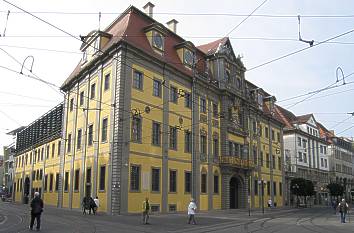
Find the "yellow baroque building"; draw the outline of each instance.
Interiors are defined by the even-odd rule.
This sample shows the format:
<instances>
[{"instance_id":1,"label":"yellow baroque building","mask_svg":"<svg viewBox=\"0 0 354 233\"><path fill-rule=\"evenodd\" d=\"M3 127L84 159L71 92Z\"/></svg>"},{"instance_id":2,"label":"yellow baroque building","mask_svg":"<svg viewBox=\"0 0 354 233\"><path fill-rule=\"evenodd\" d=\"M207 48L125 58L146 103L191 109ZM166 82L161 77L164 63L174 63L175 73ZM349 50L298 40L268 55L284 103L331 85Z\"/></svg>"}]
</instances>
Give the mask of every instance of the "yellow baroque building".
<instances>
[{"instance_id":1,"label":"yellow baroque building","mask_svg":"<svg viewBox=\"0 0 354 233\"><path fill-rule=\"evenodd\" d=\"M200 210L239 208L260 208L270 201L278 206L283 206L283 159L282 124L274 110L275 97L245 79L245 68L240 57L236 57L229 40L225 38L200 46L185 40L176 33L177 21L172 19L165 26L153 19L153 5L149 3L144 7L147 14L132 6L102 31L94 30L82 39L81 49L83 57L70 76L66 79L61 88L66 94L64 99L60 157L51 158L43 164L27 165L16 169L17 183L22 185L28 181L21 180L31 176L27 166L32 166L32 170L38 170L37 165L45 168L42 173L49 181L58 182L53 191L45 181L30 180L30 190L41 190L48 203L65 208L80 208L84 195L100 198L100 210L112 214L140 212L143 200L148 197L154 212L165 212L185 211L191 198L195 199ZM20 200L26 192L19 186L16 193L16 200ZM61 138L36 146L37 150L54 143ZM16 159L21 161L28 151L21 151Z\"/></svg>"}]
</instances>

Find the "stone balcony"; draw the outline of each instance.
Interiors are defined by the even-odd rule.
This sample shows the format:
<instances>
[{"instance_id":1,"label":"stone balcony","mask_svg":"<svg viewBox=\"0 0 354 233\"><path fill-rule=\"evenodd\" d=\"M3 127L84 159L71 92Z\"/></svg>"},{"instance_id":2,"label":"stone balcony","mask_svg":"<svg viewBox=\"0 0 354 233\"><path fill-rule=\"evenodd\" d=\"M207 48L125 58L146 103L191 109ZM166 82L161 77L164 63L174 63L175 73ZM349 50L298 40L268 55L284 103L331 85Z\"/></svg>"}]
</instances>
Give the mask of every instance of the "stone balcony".
<instances>
[{"instance_id":1,"label":"stone balcony","mask_svg":"<svg viewBox=\"0 0 354 233\"><path fill-rule=\"evenodd\" d=\"M252 160L243 159L239 157L233 156L219 156L219 164L222 166L228 166L240 168L245 169L251 169L255 167L255 166Z\"/></svg>"}]
</instances>

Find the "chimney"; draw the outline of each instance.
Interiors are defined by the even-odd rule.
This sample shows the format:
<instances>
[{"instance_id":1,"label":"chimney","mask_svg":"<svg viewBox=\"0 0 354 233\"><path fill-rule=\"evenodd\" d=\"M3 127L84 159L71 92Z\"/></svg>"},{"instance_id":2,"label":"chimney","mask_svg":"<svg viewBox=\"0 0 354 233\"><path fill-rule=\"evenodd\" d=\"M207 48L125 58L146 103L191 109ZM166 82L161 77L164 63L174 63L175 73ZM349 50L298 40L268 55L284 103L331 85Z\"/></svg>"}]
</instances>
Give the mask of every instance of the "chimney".
<instances>
[{"instance_id":1,"label":"chimney","mask_svg":"<svg viewBox=\"0 0 354 233\"><path fill-rule=\"evenodd\" d=\"M171 20L166 23L169 29L175 33L176 33L177 27L177 25L178 21L174 19Z\"/></svg>"},{"instance_id":2,"label":"chimney","mask_svg":"<svg viewBox=\"0 0 354 233\"><path fill-rule=\"evenodd\" d=\"M144 9L146 14L152 18L153 18L153 9L155 5L150 2L149 2L142 8Z\"/></svg>"}]
</instances>

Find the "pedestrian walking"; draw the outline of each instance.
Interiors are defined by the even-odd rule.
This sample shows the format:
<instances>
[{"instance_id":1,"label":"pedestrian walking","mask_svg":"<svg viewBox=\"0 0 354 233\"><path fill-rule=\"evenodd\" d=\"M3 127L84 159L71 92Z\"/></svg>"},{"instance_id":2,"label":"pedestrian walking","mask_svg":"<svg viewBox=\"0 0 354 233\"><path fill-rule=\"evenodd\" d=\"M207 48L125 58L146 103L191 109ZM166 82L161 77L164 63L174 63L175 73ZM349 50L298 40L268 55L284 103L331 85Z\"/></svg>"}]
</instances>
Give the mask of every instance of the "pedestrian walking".
<instances>
[{"instance_id":1,"label":"pedestrian walking","mask_svg":"<svg viewBox=\"0 0 354 233\"><path fill-rule=\"evenodd\" d=\"M272 200L270 198L268 201L268 207L271 208L272 208Z\"/></svg>"},{"instance_id":2,"label":"pedestrian walking","mask_svg":"<svg viewBox=\"0 0 354 233\"><path fill-rule=\"evenodd\" d=\"M192 198L188 206L188 223L189 225L192 221L193 226L194 225L196 224L195 217L195 212L197 209L197 207L194 199Z\"/></svg>"},{"instance_id":3,"label":"pedestrian walking","mask_svg":"<svg viewBox=\"0 0 354 233\"><path fill-rule=\"evenodd\" d=\"M99 207L99 200L97 195L96 198L95 197L94 202L96 206L94 210L94 214L96 214Z\"/></svg>"},{"instance_id":4,"label":"pedestrian walking","mask_svg":"<svg viewBox=\"0 0 354 233\"><path fill-rule=\"evenodd\" d=\"M95 210L96 212L96 205L94 199L91 197L89 197L89 216L91 213L91 209L94 215L96 214Z\"/></svg>"},{"instance_id":5,"label":"pedestrian walking","mask_svg":"<svg viewBox=\"0 0 354 233\"><path fill-rule=\"evenodd\" d=\"M142 212L143 224L149 224L148 221L149 219L150 207L151 209L148 197L146 197L145 201L143 203L142 208Z\"/></svg>"},{"instance_id":6,"label":"pedestrian walking","mask_svg":"<svg viewBox=\"0 0 354 233\"><path fill-rule=\"evenodd\" d=\"M342 199L342 200L339 204L337 208L340 213L341 217L341 223L345 223L347 212L348 214L349 207L348 203L344 200L346 199Z\"/></svg>"},{"instance_id":7,"label":"pedestrian walking","mask_svg":"<svg viewBox=\"0 0 354 233\"><path fill-rule=\"evenodd\" d=\"M83 213L85 216L86 214L86 210L89 210L89 214L91 210L90 209L90 198L87 196L86 195L83 199L82 203Z\"/></svg>"},{"instance_id":8,"label":"pedestrian walking","mask_svg":"<svg viewBox=\"0 0 354 233\"><path fill-rule=\"evenodd\" d=\"M43 207L44 205L43 201L40 197L39 192L35 192L34 194L34 198L32 200L30 205L31 207L31 217L29 229L32 230L33 230L34 221L36 220L36 230L39 231L41 226L41 215L43 211Z\"/></svg>"}]
</instances>

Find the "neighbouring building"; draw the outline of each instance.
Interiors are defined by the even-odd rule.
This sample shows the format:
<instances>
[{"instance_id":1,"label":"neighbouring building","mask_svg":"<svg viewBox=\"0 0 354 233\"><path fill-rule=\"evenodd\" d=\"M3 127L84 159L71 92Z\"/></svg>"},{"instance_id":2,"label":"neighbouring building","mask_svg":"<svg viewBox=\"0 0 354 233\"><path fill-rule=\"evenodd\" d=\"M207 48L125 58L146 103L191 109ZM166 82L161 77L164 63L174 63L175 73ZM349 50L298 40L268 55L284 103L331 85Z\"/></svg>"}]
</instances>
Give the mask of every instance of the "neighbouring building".
<instances>
[{"instance_id":1,"label":"neighbouring building","mask_svg":"<svg viewBox=\"0 0 354 233\"><path fill-rule=\"evenodd\" d=\"M285 125L283 138L284 142L284 159L286 186L287 193L286 198L289 205L294 204L294 197L291 195L290 190L291 179L296 178L303 178L313 182L316 194L313 200L314 204L328 204L329 197L327 187L329 182L330 160L329 162L330 154L327 140L320 135L319 123L314 118L313 114L309 114L300 116L296 116L291 112L279 106L276 106L277 111L283 120Z\"/></svg>"},{"instance_id":2,"label":"neighbouring building","mask_svg":"<svg viewBox=\"0 0 354 233\"><path fill-rule=\"evenodd\" d=\"M326 129L323 125L319 125L320 129L321 136L326 139L328 143L329 163L330 172L329 174L330 182L338 183L343 185L345 192L344 196L348 202L353 202L354 196L352 192L354 188L354 175L353 171L354 165L354 157L353 140L344 137L340 137L336 136L334 131Z\"/></svg>"},{"instance_id":3,"label":"neighbouring building","mask_svg":"<svg viewBox=\"0 0 354 233\"><path fill-rule=\"evenodd\" d=\"M3 164L3 182L2 184L11 194L12 190L13 170L13 160L15 152L15 145L13 144L14 145L4 146L3 149L4 153Z\"/></svg>"},{"instance_id":4,"label":"neighbouring building","mask_svg":"<svg viewBox=\"0 0 354 233\"><path fill-rule=\"evenodd\" d=\"M57 206L58 195L60 176L59 164L61 151L61 142L63 110L63 104L60 104L23 129L16 134L16 151L14 163L14 169L13 192L14 190L13 200L19 202L26 202L34 196L34 192L38 192L41 194L47 205L52 205Z\"/></svg>"},{"instance_id":5,"label":"neighbouring building","mask_svg":"<svg viewBox=\"0 0 354 233\"><path fill-rule=\"evenodd\" d=\"M58 135L32 143L28 142L17 152L16 181L28 187L23 192L19 187L17 199L33 190L43 191L45 200L51 194L49 202L63 208L80 208L83 196L98 196L100 200L100 210L112 214L141 212L141 204L146 196L150 199L152 211L161 212L185 211L191 197L195 198L200 210L239 208L260 208L270 199L280 207L284 202L283 121L275 109L275 97L245 79L245 68L240 57L236 56L227 37L199 46L185 40L177 34L177 20L171 20L165 26L153 19L153 4L149 3L145 5L146 14L132 6L116 19L104 31L94 30L82 38L82 58L70 76L66 79L61 88L65 93L61 131L61 140ZM62 141L60 156L46 157L53 152L50 146ZM26 162L31 153L36 157L36 165ZM50 189L52 183L56 182L55 190Z\"/></svg>"}]
</instances>

